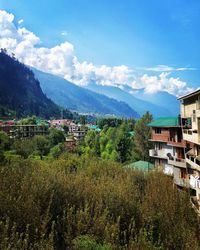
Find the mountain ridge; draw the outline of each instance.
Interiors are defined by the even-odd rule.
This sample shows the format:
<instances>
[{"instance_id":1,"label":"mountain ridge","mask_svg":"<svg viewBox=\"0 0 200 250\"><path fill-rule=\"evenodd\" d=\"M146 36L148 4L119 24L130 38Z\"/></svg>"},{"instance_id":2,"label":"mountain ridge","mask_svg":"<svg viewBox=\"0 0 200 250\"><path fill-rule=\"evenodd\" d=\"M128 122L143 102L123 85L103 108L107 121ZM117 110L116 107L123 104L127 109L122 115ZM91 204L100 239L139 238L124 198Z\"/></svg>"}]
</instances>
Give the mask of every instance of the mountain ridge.
<instances>
[{"instance_id":1,"label":"mountain ridge","mask_svg":"<svg viewBox=\"0 0 200 250\"><path fill-rule=\"evenodd\" d=\"M72 110L83 113L87 113L87 112L100 114L103 115L114 115L124 117L132 117L139 118L139 114L126 103L121 101L118 101L114 99L87 89L83 88L72 83L60 77L32 68L35 75L40 82L43 92L57 104Z\"/></svg>"}]
</instances>

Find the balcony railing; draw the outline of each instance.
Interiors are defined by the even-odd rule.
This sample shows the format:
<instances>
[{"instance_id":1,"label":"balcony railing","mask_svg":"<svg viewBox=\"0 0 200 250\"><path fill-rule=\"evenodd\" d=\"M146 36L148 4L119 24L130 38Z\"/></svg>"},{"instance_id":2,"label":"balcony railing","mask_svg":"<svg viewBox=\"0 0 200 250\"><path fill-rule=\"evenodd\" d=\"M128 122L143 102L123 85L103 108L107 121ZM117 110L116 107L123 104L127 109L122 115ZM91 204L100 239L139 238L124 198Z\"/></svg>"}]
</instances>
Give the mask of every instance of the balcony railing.
<instances>
[{"instance_id":1,"label":"balcony railing","mask_svg":"<svg viewBox=\"0 0 200 250\"><path fill-rule=\"evenodd\" d=\"M189 182L188 178L184 178L186 179L179 177L175 177L175 175L173 180L176 185L183 187L189 187Z\"/></svg>"},{"instance_id":2,"label":"balcony railing","mask_svg":"<svg viewBox=\"0 0 200 250\"><path fill-rule=\"evenodd\" d=\"M169 158L168 160L168 164L179 167L186 168L186 164L185 159L175 158L173 160Z\"/></svg>"},{"instance_id":3,"label":"balcony railing","mask_svg":"<svg viewBox=\"0 0 200 250\"><path fill-rule=\"evenodd\" d=\"M194 176L190 175L190 179L189 182L191 187L195 189L197 188L200 189L200 180L196 178L200 178L198 177L195 178Z\"/></svg>"},{"instance_id":4,"label":"balcony railing","mask_svg":"<svg viewBox=\"0 0 200 250\"><path fill-rule=\"evenodd\" d=\"M168 157L165 151L164 150L152 149L150 150L149 151L149 156L152 157L166 159L168 159Z\"/></svg>"},{"instance_id":5,"label":"balcony railing","mask_svg":"<svg viewBox=\"0 0 200 250\"><path fill-rule=\"evenodd\" d=\"M197 167L199 171L200 167L200 162L199 158L200 156L194 155L193 156L190 150L187 154L186 152L186 159L188 163L192 165L192 167L196 168Z\"/></svg>"}]
</instances>

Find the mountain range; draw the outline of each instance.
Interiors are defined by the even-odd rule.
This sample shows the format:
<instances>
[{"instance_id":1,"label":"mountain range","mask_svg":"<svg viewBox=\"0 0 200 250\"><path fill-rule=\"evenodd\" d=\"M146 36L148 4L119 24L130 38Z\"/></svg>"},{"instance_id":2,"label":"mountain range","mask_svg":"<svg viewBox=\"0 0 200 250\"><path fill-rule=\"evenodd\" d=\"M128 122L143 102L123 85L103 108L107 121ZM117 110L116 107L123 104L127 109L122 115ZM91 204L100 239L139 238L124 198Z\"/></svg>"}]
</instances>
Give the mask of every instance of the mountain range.
<instances>
[{"instance_id":1,"label":"mountain range","mask_svg":"<svg viewBox=\"0 0 200 250\"><path fill-rule=\"evenodd\" d=\"M176 97L166 92L159 92L152 94L145 93L144 89L138 89L132 90L129 86L125 85L123 89L118 87L98 85L94 83L89 84L83 88L57 76L39 71L40 70L33 69L35 75L38 79L45 94L56 103L71 110L88 113L92 112L100 114L114 114L120 116L128 117L131 116L136 117L143 115L147 111L153 114L154 118L165 116L175 116L179 114L179 103L176 98Z\"/></svg>"},{"instance_id":2,"label":"mountain range","mask_svg":"<svg viewBox=\"0 0 200 250\"><path fill-rule=\"evenodd\" d=\"M60 77L39 71L40 70L33 69L34 74L39 81L42 89L44 93L56 103L62 106L71 110L83 113L93 113L101 115L113 115L123 117L131 117L138 118L139 114L132 108L126 103L122 101L118 101L114 99L87 89L85 89L70 82Z\"/></svg>"},{"instance_id":3,"label":"mountain range","mask_svg":"<svg viewBox=\"0 0 200 250\"><path fill-rule=\"evenodd\" d=\"M72 114L69 110L81 113L105 115L113 115L121 117L132 117L137 118L142 115L147 111L153 114L154 117L178 115L179 111L179 103L176 99L176 97L164 92L160 92L152 94L145 93L144 89L133 89L126 85L117 87L111 86L105 86L99 85L93 82L83 88L60 77L40 71L34 68L30 68L21 63L1 50L0 55L0 109L4 108L15 112L19 116L35 115L47 118L52 117L60 117L62 108L65 116L71 116Z\"/></svg>"},{"instance_id":4,"label":"mountain range","mask_svg":"<svg viewBox=\"0 0 200 250\"><path fill-rule=\"evenodd\" d=\"M152 94L145 93L144 89L140 89L134 90L131 88L125 85L122 89L118 87L110 86L106 86L98 85L93 83L86 86L86 88L96 92L100 93L117 100L126 102L131 107L135 109L141 115L142 115L147 111L149 111L155 118L157 117L168 116L175 116L179 114L179 103L175 96L172 95L166 92L159 92Z\"/></svg>"}]
</instances>

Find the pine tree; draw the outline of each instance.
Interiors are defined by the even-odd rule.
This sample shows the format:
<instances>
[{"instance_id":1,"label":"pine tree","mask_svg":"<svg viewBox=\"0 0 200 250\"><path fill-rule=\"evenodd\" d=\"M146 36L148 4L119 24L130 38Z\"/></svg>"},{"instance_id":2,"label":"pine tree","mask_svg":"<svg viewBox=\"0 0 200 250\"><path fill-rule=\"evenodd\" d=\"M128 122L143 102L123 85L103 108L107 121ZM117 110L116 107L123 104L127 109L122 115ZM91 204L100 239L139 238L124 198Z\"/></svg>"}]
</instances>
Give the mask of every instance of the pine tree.
<instances>
[{"instance_id":1,"label":"pine tree","mask_svg":"<svg viewBox=\"0 0 200 250\"><path fill-rule=\"evenodd\" d=\"M134 146L134 157L138 160L142 160L149 161L150 159L149 154L149 150L151 147L151 143L149 140L151 137L151 128L147 126L152 120L153 119L152 115L148 112L146 112L136 123L135 127Z\"/></svg>"}]
</instances>

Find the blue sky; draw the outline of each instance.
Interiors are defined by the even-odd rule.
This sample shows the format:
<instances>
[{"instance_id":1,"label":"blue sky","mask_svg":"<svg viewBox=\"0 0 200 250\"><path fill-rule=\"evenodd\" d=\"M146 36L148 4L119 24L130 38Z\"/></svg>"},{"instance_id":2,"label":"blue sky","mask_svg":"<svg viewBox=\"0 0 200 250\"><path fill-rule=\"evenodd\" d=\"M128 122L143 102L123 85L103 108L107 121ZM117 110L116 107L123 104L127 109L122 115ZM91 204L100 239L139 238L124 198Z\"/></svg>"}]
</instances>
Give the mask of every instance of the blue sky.
<instances>
[{"instance_id":1,"label":"blue sky","mask_svg":"<svg viewBox=\"0 0 200 250\"><path fill-rule=\"evenodd\" d=\"M172 71L170 76L178 77L183 81L187 82L189 87L196 87L200 86L200 62L199 58L200 52L200 0L195 0L191 1L185 0L169 0L165 1L155 0L142 0L138 1L134 0L63 0L56 1L42 0L38 1L32 0L1 0L0 4L0 8L10 13L14 14L16 24L19 19L24 19L23 25L39 37L41 41L42 46L50 48L67 41L73 44L76 54L80 62L86 61L97 65L105 65L110 66L125 65L138 71L137 74L143 74L146 68L152 68L158 65L164 65L176 68L192 68L192 70L186 70ZM148 71L150 75L160 73Z\"/></svg>"}]
</instances>

